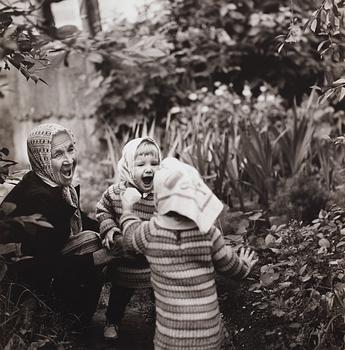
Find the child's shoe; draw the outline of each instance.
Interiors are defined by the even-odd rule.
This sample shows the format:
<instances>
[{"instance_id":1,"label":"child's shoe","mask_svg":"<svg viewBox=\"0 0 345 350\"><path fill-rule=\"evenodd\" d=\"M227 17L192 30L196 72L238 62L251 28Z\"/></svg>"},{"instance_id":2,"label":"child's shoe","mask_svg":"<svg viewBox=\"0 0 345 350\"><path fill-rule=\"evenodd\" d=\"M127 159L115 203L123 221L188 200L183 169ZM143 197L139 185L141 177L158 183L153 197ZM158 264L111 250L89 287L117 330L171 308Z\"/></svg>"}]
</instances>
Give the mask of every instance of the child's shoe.
<instances>
[{"instance_id":1,"label":"child's shoe","mask_svg":"<svg viewBox=\"0 0 345 350\"><path fill-rule=\"evenodd\" d=\"M107 323L104 328L104 338L107 340L114 340L118 339L119 335L119 327L116 325L115 324Z\"/></svg>"}]
</instances>

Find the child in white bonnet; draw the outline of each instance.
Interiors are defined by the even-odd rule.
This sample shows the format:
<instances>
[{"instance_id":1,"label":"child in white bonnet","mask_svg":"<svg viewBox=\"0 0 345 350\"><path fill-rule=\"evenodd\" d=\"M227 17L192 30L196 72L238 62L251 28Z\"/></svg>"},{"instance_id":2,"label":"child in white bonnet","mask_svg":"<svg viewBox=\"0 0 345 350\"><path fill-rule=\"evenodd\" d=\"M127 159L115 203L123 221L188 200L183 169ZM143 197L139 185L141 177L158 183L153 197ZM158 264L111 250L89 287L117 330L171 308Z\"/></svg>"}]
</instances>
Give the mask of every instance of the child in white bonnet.
<instances>
[{"instance_id":1,"label":"child in white bonnet","mask_svg":"<svg viewBox=\"0 0 345 350\"><path fill-rule=\"evenodd\" d=\"M196 169L173 158L165 158L155 176L154 181L155 203L157 214L150 221L142 222L132 211L133 204L140 198L134 189L127 189L122 196L123 213L121 221L124 237L123 242L125 250L145 254L151 269L151 279L155 294L156 304L156 314L155 349L188 349L193 350L220 349L223 339L223 327L219 309L215 279L215 271L235 277L242 278L246 277L256 262L253 252L248 249L242 249L239 255L225 244L223 237L219 230L213 225L223 206L209 188L205 185Z\"/></svg>"},{"instance_id":2,"label":"child in white bonnet","mask_svg":"<svg viewBox=\"0 0 345 350\"><path fill-rule=\"evenodd\" d=\"M161 158L161 154L158 144L152 139L148 137L134 139L128 142L124 147L122 151L122 157L118 164L118 169L120 178L120 182L112 185L104 192L101 199L97 204L96 216L100 226L100 231L104 246L112 252L115 246L120 244L122 234L119 221L122 213L122 207L120 194L128 188L136 189L140 197L135 205L133 209L137 216L144 221L150 219L154 212L154 196L152 191L154 174L159 165ZM127 257L112 262L108 267L108 275L111 281L111 288L108 305L106 312L106 324L104 328L104 337L109 340L116 340L119 336L119 327L124 316L126 308L136 289L151 288L150 275L150 268L144 256L137 255L135 259Z\"/></svg>"}]
</instances>

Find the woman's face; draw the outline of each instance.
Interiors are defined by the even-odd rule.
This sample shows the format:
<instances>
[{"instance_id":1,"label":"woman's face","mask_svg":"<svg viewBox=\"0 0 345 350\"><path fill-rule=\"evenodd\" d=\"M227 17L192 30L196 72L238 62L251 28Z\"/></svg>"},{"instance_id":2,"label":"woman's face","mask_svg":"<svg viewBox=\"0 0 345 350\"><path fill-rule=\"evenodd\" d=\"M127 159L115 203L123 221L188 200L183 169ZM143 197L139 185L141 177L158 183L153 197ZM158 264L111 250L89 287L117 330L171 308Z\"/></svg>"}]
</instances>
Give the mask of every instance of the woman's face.
<instances>
[{"instance_id":1,"label":"woman's face","mask_svg":"<svg viewBox=\"0 0 345 350\"><path fill-rule=\"evenodd\" d=\"M143 193L152 191L153 185L153 180L154 174L157 169L159 165L159 159L157 155L149 154L143 154L141 155L137 155L135 159L134 164L133 175L135 184L138 186L139 190L143 192Z\"/></svg>"},{"instance_id":2,"label":"woman's face","mask_svg":"<svg viewBox=\"0 0 345 350\"><path fill-rule=\"evenodd\" d=\"M65 132L61 132L53 136L51 147L51 161L52 169L54 173L55 179L57 183L63 186L67 186L71 184L73 177L77 161L77 156L73 141L69 135Z\"/></svg>"}]
</instances>

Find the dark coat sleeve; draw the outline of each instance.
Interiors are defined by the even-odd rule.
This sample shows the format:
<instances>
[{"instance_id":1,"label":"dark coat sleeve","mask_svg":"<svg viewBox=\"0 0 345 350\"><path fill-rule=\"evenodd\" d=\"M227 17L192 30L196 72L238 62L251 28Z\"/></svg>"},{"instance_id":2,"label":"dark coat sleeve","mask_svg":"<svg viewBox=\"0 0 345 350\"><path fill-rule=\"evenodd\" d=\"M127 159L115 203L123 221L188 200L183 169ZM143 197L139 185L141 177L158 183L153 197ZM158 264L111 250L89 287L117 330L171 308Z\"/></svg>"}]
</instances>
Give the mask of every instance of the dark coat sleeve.
<instances>
[{"instance_id":1,"label":"dark coat sleeve","mask_svg":"<svg viewBox=\"0 0 345 350\"><path fill-rule=\"evenodd\" d=\"M97 221L92 219L89 217L83 212L81 212L82 222L83 230L90 230L92 231L99 232L99 225Z\"/></svg>"}]
</instances>

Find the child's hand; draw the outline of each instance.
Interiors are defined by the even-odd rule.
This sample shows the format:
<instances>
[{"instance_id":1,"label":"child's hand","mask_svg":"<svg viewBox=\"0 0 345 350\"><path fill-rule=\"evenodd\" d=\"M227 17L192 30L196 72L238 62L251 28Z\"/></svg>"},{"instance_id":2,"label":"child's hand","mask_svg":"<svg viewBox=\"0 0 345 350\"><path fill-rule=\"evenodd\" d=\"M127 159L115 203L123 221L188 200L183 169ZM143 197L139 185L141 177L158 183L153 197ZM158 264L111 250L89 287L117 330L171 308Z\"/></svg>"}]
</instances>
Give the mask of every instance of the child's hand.
<instances>
[{"instance_id":1,"label":"child's hand","mask_svg":"<svg viewBox=\"0 0 345 350\"><path fill-rule=\"evenodd\" d=\"M255 252L253 251L249 248L241 248L240 250L239 257L247 266L248 267L248 271L247 274L249 273L254 266L258 261L259 260L254 258Z\"/></svg>"},{"instance_id":2,"label":"child's hand","mask_svg":"<svg viewBox=\"0 0 345 350\"><path fill-rule=\"evenodd\" d=\"M136 189L131 187L129 188L128 188L123 192L121 194L122 207L125 212L125 210L129 210L131 211L133 207L133 205L141 199L141 195L139 191Z\"/></svg>"},{"instance_id":3,"label":"child's hand","mask_svg":"<svg viewBox=\"0 0 345 350\"><path fill-rule=\"evenodd\" d=\"M118 230L114 229L110 229L105 235L102 241L102 245L109 250L114 249L115 245L117 244L116 241L116 237L115 233L118 232L119 234Z\"/></svg>"},{"instance_id":4,"label":"child's hand","mask_svg":"<svg viewBox=\"0 0 345 350\"><path fill-rule=\"evenodd\" d=\"M113 249L115 245L115 237L114 235L115 231L114 229L110 229L106 234L103 240L102 241L102 245L109 250Z\"/></svg>"}]
</instances>

